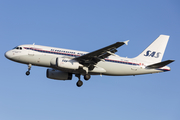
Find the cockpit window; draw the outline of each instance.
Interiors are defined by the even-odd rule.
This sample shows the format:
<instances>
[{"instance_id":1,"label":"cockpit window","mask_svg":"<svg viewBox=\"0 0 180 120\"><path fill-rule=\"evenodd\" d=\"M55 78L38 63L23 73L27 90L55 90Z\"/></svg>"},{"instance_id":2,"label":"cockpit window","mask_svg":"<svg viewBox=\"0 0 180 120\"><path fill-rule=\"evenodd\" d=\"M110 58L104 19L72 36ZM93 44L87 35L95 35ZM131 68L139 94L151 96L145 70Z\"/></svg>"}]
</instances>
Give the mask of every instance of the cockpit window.
<instances>
[{"instance_id":1,"label":"cockpit window","mask_svg":"<svg viewBox=\"0 0 180 120\"><path fill-rule=\"evenodd\" d=\"M22 50L22 47L15 47L12 49L17 49Z\"/></svg>"}]
</instances>

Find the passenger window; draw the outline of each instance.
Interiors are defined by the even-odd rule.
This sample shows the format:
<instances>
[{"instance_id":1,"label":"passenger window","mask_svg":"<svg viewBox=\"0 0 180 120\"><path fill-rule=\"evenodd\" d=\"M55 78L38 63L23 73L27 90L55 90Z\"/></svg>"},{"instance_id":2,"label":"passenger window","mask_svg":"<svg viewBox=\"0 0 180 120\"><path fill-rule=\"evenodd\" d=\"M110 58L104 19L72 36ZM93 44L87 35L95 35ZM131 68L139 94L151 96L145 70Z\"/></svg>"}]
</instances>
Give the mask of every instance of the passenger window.
<instances>
[{"instance_id":1,"label":"passenger window","mask_svg":"<svg viewBox=\"0 0 180 120\"><path fill-rule=\"evenodd\" d=\"M22 47L20 47L20 50L22 50Z\"/></svg>"}]
</instances>

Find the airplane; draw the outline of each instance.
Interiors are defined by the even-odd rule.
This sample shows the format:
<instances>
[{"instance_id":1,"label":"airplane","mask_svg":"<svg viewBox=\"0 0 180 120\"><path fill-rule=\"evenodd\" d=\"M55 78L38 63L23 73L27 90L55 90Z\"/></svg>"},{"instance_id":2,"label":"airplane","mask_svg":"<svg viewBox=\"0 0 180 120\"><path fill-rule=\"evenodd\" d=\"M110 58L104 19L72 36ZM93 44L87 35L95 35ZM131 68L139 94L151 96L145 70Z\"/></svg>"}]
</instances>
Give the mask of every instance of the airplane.
<instances>
[{"instance_id":1,"label":"airplane","mask_svg":"<svg viewBox=\"0 0 180 120\"><path fill-rule=\"evenodd\" d=\"M30 44L24 45L20 45L10 50L5 53L5 57L13 61L20 63L27 64L28 66L28 70L25 74L29 76L32 65L36 66L47 67L46 76L51 79L60 80L72 80L73 74L78 78L76 85L80 88L84 83L80 80L80 76L83 75L85 80L89 80L92 75L98 75L121 76L132 76L144 74L149 74L170 71L170 67L165 66L175 61L173 60L168 60L161 62L170 36L166 35L161 35L151 44L140 54L134 58L121 57L115 54L117 52L117 48L125 44L128 45L129 40L122 42L117 42L113 44L95 51L91 52L86 52L74 50L59 48Z\"/></svg>"}]
</instances>

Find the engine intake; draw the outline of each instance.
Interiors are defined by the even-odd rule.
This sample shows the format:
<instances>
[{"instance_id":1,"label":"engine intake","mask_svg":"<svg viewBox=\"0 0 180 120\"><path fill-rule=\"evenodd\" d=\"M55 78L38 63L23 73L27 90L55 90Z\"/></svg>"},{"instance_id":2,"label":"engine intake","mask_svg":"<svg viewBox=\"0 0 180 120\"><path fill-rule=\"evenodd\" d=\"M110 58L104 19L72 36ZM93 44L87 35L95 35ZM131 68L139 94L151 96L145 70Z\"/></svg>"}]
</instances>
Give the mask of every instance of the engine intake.
<instances>
[{"instance_id":1,"label":"engine intake","mask_svg":"<svg viewBox=\"0 0 180 120\"><path fill-rule=\"evenodd\" d=\"M47 78L59 80L72 80L72 73L69 73L57 70L53 69L47 69L47 73L46 74Z\"/></svg>"}]
</instances>

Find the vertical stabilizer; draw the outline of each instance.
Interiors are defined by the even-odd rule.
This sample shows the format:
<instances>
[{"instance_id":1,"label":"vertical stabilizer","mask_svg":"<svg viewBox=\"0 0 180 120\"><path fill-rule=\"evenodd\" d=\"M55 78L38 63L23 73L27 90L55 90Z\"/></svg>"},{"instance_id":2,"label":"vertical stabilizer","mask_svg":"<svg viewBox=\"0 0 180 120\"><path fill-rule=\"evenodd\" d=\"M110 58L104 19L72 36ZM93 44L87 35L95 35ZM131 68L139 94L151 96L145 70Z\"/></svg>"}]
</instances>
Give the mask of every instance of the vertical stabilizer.
<instances>
[{"instance_id":1,"label":"vertical stabilizer","mask_svg":"<svg viewBox=\"0 0 180 120\"><path fill-rule=\"evenodd\" d=\"M166 46L168 42L170 36L166 35L161 35L151 44L139 55L134 59L136 59L145 61L153 63L161 62L162 59L166 48Z\"/></svg>"}]
</instances>

